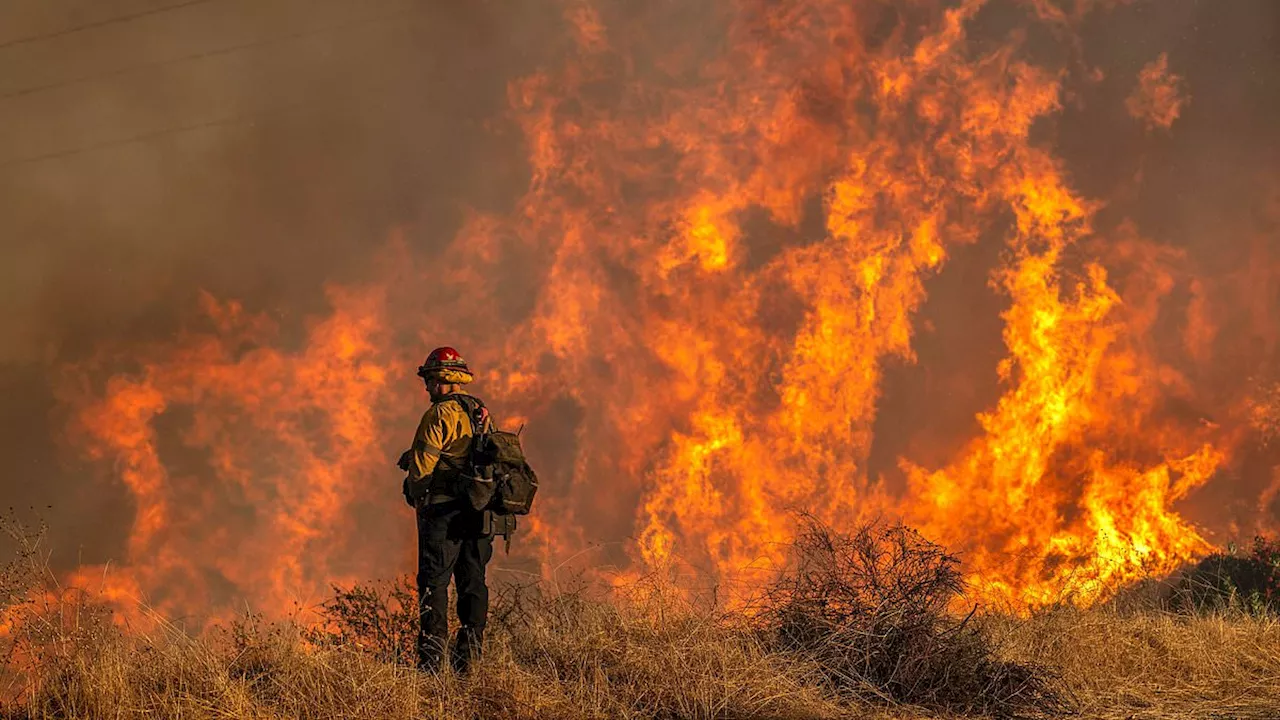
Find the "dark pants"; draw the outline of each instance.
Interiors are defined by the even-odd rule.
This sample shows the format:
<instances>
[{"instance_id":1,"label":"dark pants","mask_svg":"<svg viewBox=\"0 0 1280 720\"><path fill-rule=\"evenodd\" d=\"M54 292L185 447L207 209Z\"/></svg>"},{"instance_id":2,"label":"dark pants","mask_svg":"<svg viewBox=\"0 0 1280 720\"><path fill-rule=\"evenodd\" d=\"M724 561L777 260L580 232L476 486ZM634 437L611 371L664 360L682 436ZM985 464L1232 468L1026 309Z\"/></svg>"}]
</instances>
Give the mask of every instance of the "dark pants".
<instances>
[{"instance_id":1,"label":"dark pants","mask_svg":"<svg viewBox=\"0 0 1280 720\"><path fill-rule=\"evenodd\" d=\"M457 613L461 624L451 657L455 669L464 672L480 654L488 608L488 591L485 579L486 566L492 556L492 537L483 534L483 514L457 501L419 508L417 512L419 545L417 582L419 597L420 624L417 646L419 666L428 669L439 669L448 640L448 587L451 576L455 579L457 591Z\"/></svg>"}]
</instances>

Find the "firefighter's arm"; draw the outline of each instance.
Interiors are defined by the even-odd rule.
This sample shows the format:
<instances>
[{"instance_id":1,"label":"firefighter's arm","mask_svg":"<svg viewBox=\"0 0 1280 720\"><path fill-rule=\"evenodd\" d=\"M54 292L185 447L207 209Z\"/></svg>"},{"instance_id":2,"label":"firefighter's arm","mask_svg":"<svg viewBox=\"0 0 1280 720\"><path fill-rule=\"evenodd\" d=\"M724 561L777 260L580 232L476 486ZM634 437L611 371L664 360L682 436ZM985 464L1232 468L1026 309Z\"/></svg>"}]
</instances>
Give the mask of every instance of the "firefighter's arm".
<instances>
[{"instance_id":1,"label":"firefighter's arm","mask_svg":"<svg viewBox=\"0 0 1280 720\"><path fill-rule=\"evenodd\" d=\"M435 405L425 412L415 433L413 442L407 454L407 470L408 476L406 482L409 490L416 496L424 495L431 476L439 459L441 450L445 443L445 428L437 409Z\"/></svg>"}]
</instances>

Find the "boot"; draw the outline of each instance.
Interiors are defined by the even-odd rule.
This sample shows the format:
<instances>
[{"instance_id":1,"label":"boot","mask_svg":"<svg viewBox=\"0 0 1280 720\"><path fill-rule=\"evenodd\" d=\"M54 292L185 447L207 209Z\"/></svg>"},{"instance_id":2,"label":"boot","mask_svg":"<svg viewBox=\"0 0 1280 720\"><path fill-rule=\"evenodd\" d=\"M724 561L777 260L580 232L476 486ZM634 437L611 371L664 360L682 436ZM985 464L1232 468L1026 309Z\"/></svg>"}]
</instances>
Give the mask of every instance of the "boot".
<instances>
[{"instance_id":1,"label":"boot","mask_svg":"<svg viewBox=\"0 0 1280 720\"><path fill-rule=\"evenodd\" d=\"M417 667L419 671L437 674L441 672L443 667L443 657L447 639L433 636L418 639L417 648Z\"/></svg>"},{"instance_id":2,"label":"boot","mask_svg":"<svg viewBox=\"0 0 1280 720\"><path fill-rule=\"evenodd\" d=\"M467 627L459 628L451 656L451 661L454 671L460 675L466 675L477 665L482 656L483 628Z\"/></svg>"}]
</instances>

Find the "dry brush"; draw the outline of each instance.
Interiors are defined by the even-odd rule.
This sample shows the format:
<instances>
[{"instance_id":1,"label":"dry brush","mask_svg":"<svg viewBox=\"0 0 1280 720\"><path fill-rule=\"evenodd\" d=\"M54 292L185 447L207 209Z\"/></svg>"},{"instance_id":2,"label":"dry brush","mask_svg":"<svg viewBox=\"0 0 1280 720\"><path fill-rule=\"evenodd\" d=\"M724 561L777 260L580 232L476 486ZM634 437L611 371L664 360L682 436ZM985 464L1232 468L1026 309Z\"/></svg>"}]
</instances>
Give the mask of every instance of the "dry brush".
<instances>
[{"instance_id":1,"label":"dry brush","mask_svg":"<svg viewBox=\"0 0 1280 720\"><path fill-rule=\"evenodd\" d=\"M964 602L957 558L903 527L869 526L847 536L811 523L797 540L795 562L746 610L727 611L652 579L620 590L560 589L543 584L497 592L488 651L482 670L468 678L419 674L407 663L413 622L411 589L402 581L339 589L322 610L326 622L307 624L250 617L195 635L153 616L149 627L116 623L89 597L57 586L42 564L38 534L17 533L22 553L4 569L5 718L564 718L917 718L969 716L1143 718L1280 717L1280 625L1273 615L1230 608L1176 613L1160 591L1086 609L1065 606L1025 617L955 611Z\"/></svg>"}]
</instances>

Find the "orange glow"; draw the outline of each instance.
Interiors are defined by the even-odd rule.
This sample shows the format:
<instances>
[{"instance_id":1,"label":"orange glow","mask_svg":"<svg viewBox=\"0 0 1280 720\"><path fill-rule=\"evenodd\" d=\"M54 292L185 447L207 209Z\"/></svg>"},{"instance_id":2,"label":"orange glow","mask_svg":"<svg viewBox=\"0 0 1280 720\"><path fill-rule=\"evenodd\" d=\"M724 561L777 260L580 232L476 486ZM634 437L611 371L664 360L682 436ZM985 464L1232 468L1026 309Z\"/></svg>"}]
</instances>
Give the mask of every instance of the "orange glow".
<instances>
[{"instance_id":1,"label":"orange glow","mask_svg":"<svg viewBox=\"0 0 1280 720\"><path fill-rule=\"evenodd\" d=\"M274 612L319 597L330 582L407 572L412 528L392 465L425 401L411 371L433 344L456 344L479 371L477 389L507 426L529 425L528 445L546 488L516 547L517 558L548 571L597 540L623 548L601 560L637 571L682 562L721 581L782 562L799 511L839 527L889 515L961 551L980 599L1022 609L1066 599L1089 603L1146 574L1167 572L1214 546L1177 505L1231 464L1245 424L1270 422L1265 402L1244 419L1182 418L1166 407L1194 383L1189 368L1207 364L1219 335L1210 284L1162 269L1163 254L1123 256L1142 270L1117 270L1124 238L1094 231L1103 200L1082 195L1047 137L1072 90L1068 68L1036 66L1017 36L997 48L969 41L970 25L987 3L968 0L951 9L805 0L793 3L717 3L718 42L671 33L671 44L614 26L633 21L603 4L574 2L563 18L573 47L563 61L509 85L510 118L523 131L531 181L509 217L473 214L439 257L415 258L395 240L367 283L329 290L330 310L296 339L237 305L205 299L205 325L164 346L131 349L128 373L80 367L73 429L108 481L121 481L137 507L116 594L137 593L166 609L228 607L240 596ZM930 372L993 391L970 410L973 426L927 448L881 430L893 372ZM921 337L956 314L927 305L936 283L973 248L994 248L969 296L998 305L999 360L921 350ZM1027 20L1064 32L1110 3L1077 2L1069 15L1050 2L1031 2ZM1179 359L1149 341L1160 312L1178 314ZM1155 122L1167 128L1179 107L1162 94ZM1167 86L1164 59L1144 85ZM1168 301L1177 286L1189 299L1181 310ZM886 465L872 450L902 446ZM952 403L941 390L922 403Z\"/></svg>"},{"instance_id":2,"label":"orange glow","mask_svg":"<svg viewBox=\"0 0 1280 720\"><path fill-rule=\"evenodd\" d=\"M1163 52L1157 59L1144 67L1139 75L1139 83L1127 100L1126 106L1131 116L1141 121L1149 128L1170 129L1181 113L1183 108L1188 101L1188 97L1182 87L1182 78L1168 71L1168 56Z\"/></svg>"}]
</instances>

